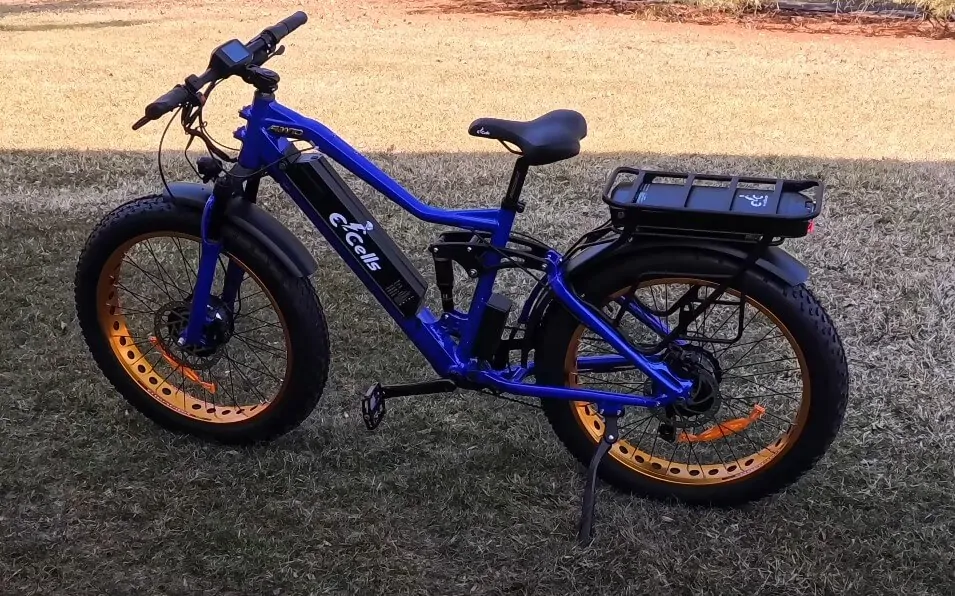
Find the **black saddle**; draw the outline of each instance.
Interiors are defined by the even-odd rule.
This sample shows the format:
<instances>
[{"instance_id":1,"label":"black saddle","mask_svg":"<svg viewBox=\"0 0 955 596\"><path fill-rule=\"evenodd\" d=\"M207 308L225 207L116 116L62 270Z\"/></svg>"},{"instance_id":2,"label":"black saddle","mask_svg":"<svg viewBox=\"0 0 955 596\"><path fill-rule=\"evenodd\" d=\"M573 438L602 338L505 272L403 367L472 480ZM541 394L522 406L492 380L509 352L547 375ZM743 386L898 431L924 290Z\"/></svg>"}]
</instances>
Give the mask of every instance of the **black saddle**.
<instances>
[{"instance_id":1,"label":"black saddle","mask_svg":"<svg viewBox=\"0 0 955 596\"><path fill-rule=\"evenodd\" d=\"M468 133L473 136L494 139L515 145L528 165L544 165L576 156L580 150L580 141L587 135L587 124L585 118L579 113L573 110L561 109L549 112L533 120L527 121L514 121L491 118L479 118L470 125Z\"/></svg>"}]
</instances>

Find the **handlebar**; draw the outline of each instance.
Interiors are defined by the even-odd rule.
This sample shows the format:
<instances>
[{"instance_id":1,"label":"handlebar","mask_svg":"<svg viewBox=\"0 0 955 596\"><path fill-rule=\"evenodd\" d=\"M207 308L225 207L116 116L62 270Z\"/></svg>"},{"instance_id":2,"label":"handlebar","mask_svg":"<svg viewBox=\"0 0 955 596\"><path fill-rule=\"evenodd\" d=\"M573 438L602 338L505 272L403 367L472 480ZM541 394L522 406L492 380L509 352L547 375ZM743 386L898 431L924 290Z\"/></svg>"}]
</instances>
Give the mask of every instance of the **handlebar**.
<instances>
[{"instance_id":1,"label":"handlebar","mask_svg":"<svg viewBox=\"0 0 955 596\"><path fill-rule=\"evenodd\" d=\"M298 11L271 27L266 28L256 39L251 41L248 45L251 53L255 54L259 50L251 48L251 44L267 34L272 37L272 46L277 45L279 41L298 28L307 22L307 16L303 11Z\"/></svg>"},{"instance_id":2,"label":"handlebar","mask_svg":"<svg viewBox=\"0 0 955 596\"><path fill-rule=\"evenodd\" d=\"M211 67L199 76L192 75L186 79L185 84L179 84L145 107L145 115L132 126L133 130L137 130L149 122L155 120L185 104L198 101L198 91L208 83L226 78L236 73L233 72L221 72L215 68ZM275 55L278 44L282 39L307 22L308 17L304 12L298 11L276 24L263 30L260 34L245 44L245 48L252 57L249 65L259 66Z\"/></svg>"}]
</instances>

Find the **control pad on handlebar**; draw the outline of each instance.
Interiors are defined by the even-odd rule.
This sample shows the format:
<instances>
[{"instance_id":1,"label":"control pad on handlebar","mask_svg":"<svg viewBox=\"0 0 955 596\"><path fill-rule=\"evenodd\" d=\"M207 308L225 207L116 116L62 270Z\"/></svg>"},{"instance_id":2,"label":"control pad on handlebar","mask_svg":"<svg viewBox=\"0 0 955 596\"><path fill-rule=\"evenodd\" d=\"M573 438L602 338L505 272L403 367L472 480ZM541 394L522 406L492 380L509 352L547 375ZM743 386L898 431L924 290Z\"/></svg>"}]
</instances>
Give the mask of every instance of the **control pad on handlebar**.
<instances>
[{"instance_id":1,"label":"control pad on handlebar","mask_svg":"<svg viewBox=\"0 0 955 596\"><path fill-rule=\"evenodd\" d=\"M217 47L210 58L207 70L201 76L191 75L186 79L186 85L178 85L147 106L144 117L139 119L133 126L135 130L189 102L201 101L200 91L205 85L223 80L231 76L242 74L248 66L260 67L271 58L282 53L285 47L277 45L286 36L299 27L307 22L307 15L299 10L275 25L267 28L246 44L237 39L230 40ZM278 81L278 76L264 69L262 73L269 73L263 77L261 73L253 78L265 88L273 87Z\"/></svg>"}]
</instances>

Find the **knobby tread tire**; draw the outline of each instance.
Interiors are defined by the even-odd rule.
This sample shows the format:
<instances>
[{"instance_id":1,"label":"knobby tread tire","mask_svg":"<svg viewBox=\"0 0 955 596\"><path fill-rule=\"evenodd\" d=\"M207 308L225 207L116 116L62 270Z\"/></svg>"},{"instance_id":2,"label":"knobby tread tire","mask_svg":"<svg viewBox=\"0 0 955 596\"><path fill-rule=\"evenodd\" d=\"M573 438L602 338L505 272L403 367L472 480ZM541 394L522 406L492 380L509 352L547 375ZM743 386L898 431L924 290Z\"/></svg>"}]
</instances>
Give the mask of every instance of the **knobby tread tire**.
<instances>
[{"instance_id":1,"label":"knobby tread tire","mask_svg":"<svg viewBox=\"0 0 955 596\"><path fill-rule=\"evenodd\" d=\"M172 231L200 236L201 212L172 204L158 195L151 195L127 201L106 215L89 235L78 260L74 284L75 305L82 334L96 364L113 386L131 406L151 420L168 430L226 444L249 444L273 440L300 425L317 405L326 384L330 360L330 341L322 305L309 279L295 275L253 238L229 224L223 230L223 250L236 256L258 277L274 298L285 320L292 352L286 356L292 361L285 390L271 404L265 412L246 421L225 424L206 422L182 415L163 405L142 389L117 360L100 325L96 301L97 283L110 255L125 242L143 233Z\"/></svg>"},{"instance_id":2,"label":"knobby tread tire","mask_svg":"<svg viewBox=\"0 0 955 596\"><path fill-rule=\"evenodd\" d=\"M725 507L738 506L770 496L795 483L823 457L840 430L848 402L848 369L843 345L830 317L809 288L802 284L792 286L763 271L749 270L736 286L772 311L790 331L806 358L810 387L810 409L804 430L789 450L765 468L733 482L707 485L683 485L664 482L626 467L613 457L607 456L598 470L600 478L621 491L657 500L682 502L686 504ZM728 257L705 253L672 250L637 254L613 260L575 282L575 289L592 303L599 304L617 290L627 287L645 271L671 271L682 276L706 279L735 271L737 263ZM580 323L565 309L554 301L543 318L537 337L535 357L538 384L565 386L564 364L571 337ZM588 466L597 444L581 427L570 401L542 399L544 413L560 441L583 466Z\"/></svg>"}]
</instances>

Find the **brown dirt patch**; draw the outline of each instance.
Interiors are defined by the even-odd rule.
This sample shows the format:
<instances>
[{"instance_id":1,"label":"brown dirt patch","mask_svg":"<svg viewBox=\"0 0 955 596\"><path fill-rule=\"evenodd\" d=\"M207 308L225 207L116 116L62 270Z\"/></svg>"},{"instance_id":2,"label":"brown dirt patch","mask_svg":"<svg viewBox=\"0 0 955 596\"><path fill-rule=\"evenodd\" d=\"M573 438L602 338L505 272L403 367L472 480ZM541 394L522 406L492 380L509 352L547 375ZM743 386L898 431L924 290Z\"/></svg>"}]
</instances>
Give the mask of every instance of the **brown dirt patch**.
<instances>
[{"instance_id":1,"label":"brown dirt patch","mask_svg":"<svg viewBox=\"0 0 955 596\"><path fill-rule=\"evenodd\" d=\"M413 13L453 13L498 16L522 19L590 18L604 16L621 16L659 22L741 28L790 33L900 38L915 37L934 39L951 39L955 33L950 24L933 19L901 18L874 13L826 14L794 9L769 9L758 12L719 9L662 2L634 3L577 2L571 3L540 2L513 0L408 0L402 3Z\"/></svg>"}]
</instances>

